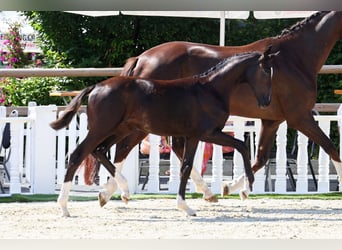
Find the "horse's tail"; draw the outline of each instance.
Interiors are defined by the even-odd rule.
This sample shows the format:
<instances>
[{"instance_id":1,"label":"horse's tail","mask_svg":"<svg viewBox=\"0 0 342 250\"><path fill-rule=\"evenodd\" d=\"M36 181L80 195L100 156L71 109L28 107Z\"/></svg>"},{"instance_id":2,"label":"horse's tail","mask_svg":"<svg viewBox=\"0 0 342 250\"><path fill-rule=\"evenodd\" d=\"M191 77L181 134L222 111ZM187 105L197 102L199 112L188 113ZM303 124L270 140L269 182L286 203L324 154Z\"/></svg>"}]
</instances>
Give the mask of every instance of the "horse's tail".
<instances>
[{"instance_id":1,"label":"horse's tail","mask_svg":"<svg viewBox=\"0 0 342 250\"><path fill-rule=\"evenodd\" d=\"M61 116L56 120L49 125L54 129L57 130L67 126L71 121L73 117L76 113L81 105L82 99L87 95L94 89L96 85L93 85L86 88L79 94L75 97L74 97L70 103L66 108Z\"/></svg>"},{"instance_id":2,"label":"horse's tail","mask_svg":"<svg viewBox=\"0 0 342 250\"><path fill-rule=\"evenodd\" d=\"M130 57L132 58L128 58L121 72L120 76L133 76L134 69L136 66L138 61L138 57Z\"/></svg>"},{"instance_id":3,"label":"horse's tail","mask_svg":"<svg viewBox=\"0 0 342 250\"><path fill-rule=\"evenodd\" d=\"M84 166L84 180L86 185L92 185L94 182L99 169L99 162L92 156L94 155L89 154L83 161L81 166Z\"/></svg>"}]
</instances>

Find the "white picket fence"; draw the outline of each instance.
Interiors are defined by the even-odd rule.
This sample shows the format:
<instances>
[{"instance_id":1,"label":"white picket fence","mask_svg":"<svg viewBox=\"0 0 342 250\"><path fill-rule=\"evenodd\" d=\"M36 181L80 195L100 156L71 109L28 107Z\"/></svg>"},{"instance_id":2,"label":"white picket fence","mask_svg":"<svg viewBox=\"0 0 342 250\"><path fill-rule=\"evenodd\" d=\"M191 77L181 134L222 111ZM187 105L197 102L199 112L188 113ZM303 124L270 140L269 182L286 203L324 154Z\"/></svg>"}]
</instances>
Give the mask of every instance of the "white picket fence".
<instances>
[{"instance_id":1,"label":"white picket fence","mask_svg":"<svg viewBox=\"0 0 342 250\"><path fill-rule=\"evenodd\" d=\"M83 113L73 119L69 127L56 132L50 128L49 123L56 119L57 108L54 104L47 106L30 106L27 117L5 117L6 112L5 107L0 107L0 129L7 122L11 122L11 155L9 163L10 167L10 180L0 178L8 188L8 192L0 196L18 193L33 193L52 194L59 190L64 178L65 171L70 154L77 145L85 136L87 132L87 115ZM149 178L146 191L141 189L139 182L139 169L140 163L137 145L129 155L123 169L123 175L127 178L131 193L161 193L176 193L179 185L179 161L172 152L170 156L170 174L165 190L160 191L159 155L158 150L159 136L150 135L151 151L149 161ZM307 143L308 139L299 132L296 183L296 191L287 191L286 159L287 129L286 123L282 123L277 133L276 143L277 147L276 160L276 166L274 186L275 193L308 193L308 185L310 177L308 173ZM233 176L224 176L223 166L222 147L215 144L212 160L212 175L204 178L214 193L220 193L221 185L223 180L230 180L239 176L244 172L242 159L240 153L235 153L232 161L233 167ZM236 138L243 139L245 132L250 133L251 162L254 162L255 152L253 148L257 148L258 134L261 125L260 120L233 116L229 118L234 124L225 127L224 131L233 131ZM336 174L329 172L330 158L321 148L318 159L318 190L314 192L330 192L330 180L336 178ZM98 184L85 187L83 177L83 170L79 169L74 180L73 189L79 191L96 191L106 182L109 175L103 166L101 167ZM323 131L329 136L331 126L336 126L336 121L342 118L335 115L320 115L315 117ZM265 188L265 169L256 172L253 193L266 193ZM200 171L203 154L203 143L200 143L196 154L194 166ZM115 146L111 151L111 162L115 155ZM194 191L193 185L190 180L189 190ZM246 125L246 121L252 121L255 125ZM338 148L342 148L340 139Z\"/></svg>"}]
</instances>

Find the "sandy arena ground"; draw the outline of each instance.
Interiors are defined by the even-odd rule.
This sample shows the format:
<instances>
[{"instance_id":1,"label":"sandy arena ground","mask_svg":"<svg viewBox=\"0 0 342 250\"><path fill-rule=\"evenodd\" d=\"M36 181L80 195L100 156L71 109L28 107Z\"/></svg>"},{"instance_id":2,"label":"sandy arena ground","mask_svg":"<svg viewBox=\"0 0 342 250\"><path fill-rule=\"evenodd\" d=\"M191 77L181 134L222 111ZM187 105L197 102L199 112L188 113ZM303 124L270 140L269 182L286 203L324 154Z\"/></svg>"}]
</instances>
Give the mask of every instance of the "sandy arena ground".
<instances>
[{"instance_id":1,"label":"sandy arena ground","mask_svg":"<svg viewBox=\"0 0 342 250\"><path fill-rule=\"evenodd\" d=\"M0 225L1 231L0 238L7 239L112 239L238 239L246 238L259 239L342 239L342 200L328 200L268 199L264 198L241 201L237 199L227 200L220 199L218 203L214 204L207 203L200 199L188 199L188 205L197 211L197 217L188 217L175 208L176 201L172 199L131 200L127 206L120 201L110 201L104 208L100 208L97 201L83 202L69 201L70 218L62 218L60 209L55 202L25 203L14 203L0 204Z\"/></svg>"}]
</instances>

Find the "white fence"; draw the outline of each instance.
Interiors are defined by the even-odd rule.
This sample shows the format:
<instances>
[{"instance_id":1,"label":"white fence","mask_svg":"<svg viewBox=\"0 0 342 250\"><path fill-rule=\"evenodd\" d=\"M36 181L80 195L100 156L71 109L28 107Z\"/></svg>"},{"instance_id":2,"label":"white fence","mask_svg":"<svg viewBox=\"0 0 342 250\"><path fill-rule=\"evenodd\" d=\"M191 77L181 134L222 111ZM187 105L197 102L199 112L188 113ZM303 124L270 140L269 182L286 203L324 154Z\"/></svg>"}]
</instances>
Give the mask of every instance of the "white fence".
<instances>
[{"instance_id":1,"label":"white fence","mask_svg":"<svg viewBox=\"0 0 342 250\"><path fill-rule=\"evenodd\" d=\"M11 155L9 163L10 169L10 180L0 177L0 179L8 190L5 195L17 193L41 193L48 194L55 193L63 181L66 166L70 154L79 142L83 139L87 132L87 118L85 113L81 114L71 122L70 126L57 132L50 128L49 123L56 119L57 108L54 104L50 106L30 106L27 117L4 117L5 112L4 107L0 107L0 124L1 128L7 122L11 122ZM159 136L151 136L151 151L148 170L149 172L147 190L142 190L139 175L140 162L137 146L130 154L123 169L123 174L128 180L131 193L138 193L142 192L155 193L163 192L176 193L178 189L179 179L179 161L172 152L170 156L170 175L166 176L167 180L164 184L161 191L160 172L158 147L159 141ZM286 173L287 166L286 161L287 128L286 123L282 123L278 131L276 141L277 148L275 170L271 175L275 193L308 193L308 186L311 181L311 176L308 172L307 138L299 133L298 142L298 156L295 174L296 184L296 191L289 191L287 187L288 177ZM239 153L235 153L232 162L233 169L230 175L226 175L223 166L222 147L215 145L212 160L211 175L206 175L205 179L214 193L220 193L222 180L230 180L237 177L243 173L243 163ZM243 139L246 132L251 135L249 143L253 163L258 140L258 133L260 126L260 120L240 117L230 117L234 125L225 127L224 131L233 131L236 138ZM327 154L320 148L318 160L318 188L315 192L330 192L331 180L337 180L336 172L331 171L330 160ZM98 184L88 187L84 185L82 169L78 171L74 183L74 190L96 191L107 181L108 175L107 171L101 166ZM336 125L336 121L341 118L337 116L320 115L315 117L323 131L329 135L330 128ZM253 193L259 193L270 192L265 190L265 172L264 168L256 173ZM197 151L194 166L200 170L203 154L203 144L200 144ZM111 160L114 160L115 150L114 146L111 151ZM255 125L246 125L246 121L252 121ZM191 181L188 189L194 191ZM341 145L337 145L341 149Z\"/></svg>"},{"instance_id":2,"label":"white fence","mask_svg":"<svg viewBox=\"0 0 342 250\"><path fill-rule=\"evenodd\" d=\"M1 171L0 180L5 187L8 186L10 194L20 193L24 192L31 193L41 193L50 194L55 192L55 179L56 175L55 166L56 137L55 132L47 125L56 118L56 106L33 106L28 108L28 117L6 117L6 107L0 107L0 120L1 128L3 128L6 122L11 124L11 136L10 157L7 165L10 175L10 179ZM3 172L3 168L0 165L0 168Z\"/></svg>"}]
</instances>

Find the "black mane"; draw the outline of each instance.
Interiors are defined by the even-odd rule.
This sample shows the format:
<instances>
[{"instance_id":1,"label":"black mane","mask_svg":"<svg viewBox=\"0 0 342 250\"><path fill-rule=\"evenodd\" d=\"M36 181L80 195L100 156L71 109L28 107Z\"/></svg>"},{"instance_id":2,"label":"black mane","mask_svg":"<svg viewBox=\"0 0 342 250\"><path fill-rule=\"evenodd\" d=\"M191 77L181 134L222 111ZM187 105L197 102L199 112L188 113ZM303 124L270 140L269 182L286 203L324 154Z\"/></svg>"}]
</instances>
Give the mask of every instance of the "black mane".
<instances>
[{"instance_id":1,"label":"black mane","mask_svg":"<svg viewBox=\"0 0 342 250\"><path fill-rule=\"evenodd\" d=\"M212 67L208 70L200 74L192 76L194 77L192 78L198 78L205 77L227 65L228 63L232 62L232 61L244 56L254 54L258 54L258 52L254 52L250 51L249 52L245 52L233 55L234 56L228 57L226 58L221 61L214 66Z\"/></svg>"},{"instance_id":2,"label":"black mane","mask_svg":"<svg viewBox=\"0 0 342 250\"><path fill-rule=\"evenodd\" d=\"M290 35L302 29L303 27L319 18L321 18L331 11L321 11L315 13L301 21L300 21L293 25L289 28L285 28L278 37L280 38L281 37L288 35Z\"/></svg>"}]
</instances>

